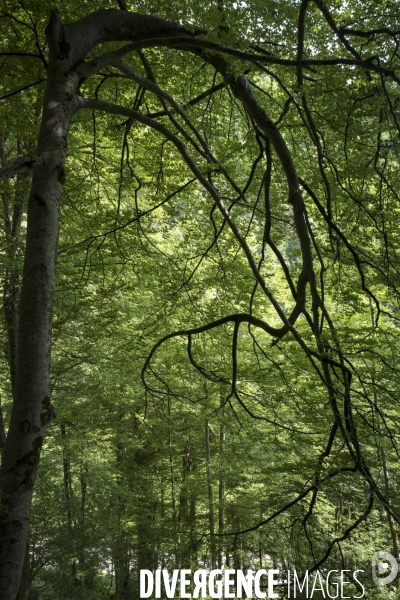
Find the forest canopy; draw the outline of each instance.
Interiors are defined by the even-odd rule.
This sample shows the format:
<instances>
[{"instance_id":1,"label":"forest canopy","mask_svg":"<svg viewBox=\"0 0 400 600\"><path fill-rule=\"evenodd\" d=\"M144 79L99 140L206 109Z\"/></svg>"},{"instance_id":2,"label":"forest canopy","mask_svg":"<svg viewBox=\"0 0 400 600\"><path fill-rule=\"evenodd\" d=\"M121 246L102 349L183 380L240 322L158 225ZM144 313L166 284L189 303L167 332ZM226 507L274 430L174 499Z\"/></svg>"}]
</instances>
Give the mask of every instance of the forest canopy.
<instances>
[{"instance_id":1,"label":"forest canopy","mask_svg":"<svg viewBox=\"0 0 400 600\"><path fill-rule=\"evenodd\" d=\"M0 12L0 190L3 214L1 266L3 352L0 358L0 596L5 600L138 599L140 571L179 570L279 570L276 592L285 599L287 574L347 572L343 597L360 597L363 586L370 600L397 598L397 581L381 587L372 578L371 561L379 550L400 558L399 526L400 268L400 118L399 2L389 0L345 3L335 0L241 2L91 1L3 0ZM336 597L328 585L311 597Z\"/></svg>"}]
</instances>

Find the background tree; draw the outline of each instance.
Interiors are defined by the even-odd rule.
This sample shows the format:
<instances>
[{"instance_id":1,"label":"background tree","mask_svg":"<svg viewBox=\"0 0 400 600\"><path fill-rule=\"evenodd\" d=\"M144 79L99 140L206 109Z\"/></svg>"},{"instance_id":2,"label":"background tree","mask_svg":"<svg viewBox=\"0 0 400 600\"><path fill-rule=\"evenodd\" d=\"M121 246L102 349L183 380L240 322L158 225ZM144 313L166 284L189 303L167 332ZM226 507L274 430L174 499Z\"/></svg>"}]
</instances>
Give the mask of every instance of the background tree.
<instances>
[{"instance_id":1,"label":"background tree","mask_svg":"<svg viewBox=\"0 0 400 600\"><path fill-rule=\"evenodd\" d=\"M397 5L327 5L317 2L239 5L137 4L138 13L91 5L62 7L49 18L45 3L7 2L1 16L3 73L1 153L5 259L2 273L7 350L1 375L5 425L1 483L0 588L5 599L29 594L35 577L53 597L135 597L139 569L223 564L242 569L273 563L283 569L362 568L382 543L397 552L397 411L398 235ZM37 482L30 538L26 547L32 493L45 432L54 415L53 403L59 416L51 426ZM31 189L25 215L27 167L33 167ZM52 381L49 369L51 331L53 335ZM370 597L379 597L379 589L371 587ZM58 284L54 298L56 257Z\"/></svg>"}]
</instances>

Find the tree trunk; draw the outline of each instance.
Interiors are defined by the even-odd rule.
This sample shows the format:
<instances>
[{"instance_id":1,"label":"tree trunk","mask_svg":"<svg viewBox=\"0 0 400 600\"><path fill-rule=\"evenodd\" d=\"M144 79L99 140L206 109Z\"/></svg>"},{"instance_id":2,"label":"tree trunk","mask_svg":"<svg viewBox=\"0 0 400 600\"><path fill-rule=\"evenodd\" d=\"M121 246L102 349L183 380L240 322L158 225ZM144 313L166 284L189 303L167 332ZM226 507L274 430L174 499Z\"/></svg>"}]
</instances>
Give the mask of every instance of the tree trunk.
<instances>
[{"instance_id":1,"label":"tree trunk","mask_svg":"<svg viewBox=\"0 0 400 600\"><path fill-rule=\"evenodd\" d=\"M385 448L380 448L380 452L382 457L382 463L384 478L386 497L390 506L392 505L392 494L390 478ZM386 511L388 520L389 527L392 539L393 551L396 559L400 559L400 545L395 521L389 511ZM372 364L372 383L374 387L374 403L376 414L376 419L378 431L382 436L382 418L380 410L377 390L376 385L376 377L375 358ZM377 324L371 299L369 301L371 319L371 323L374 331L373 335L376 339L376 330Z\"/></svg>"},{"instance_id":2,"label":"tree trunk","mask_svg":"<svg viewBox=\"0 0 400 600\"><path fill-rule=\"evenodd\" d=\"M6 237L6 251L8 263L4 276L3 301L3 305L7 338L7 358L9 366L11 387L13 396L15 392L17 346L18 316L18 303L20 280L21 273L16 264L16 259L19 251L21 223L26 202L26 196L28 191L26 179L27 171L17 175L16 183L13 192L13 200L10 193L4 194L3 198L4 210L4 225ZM5 150L4 139L0 139L0 149L2 156L1 162L4 164L5 158ZM22 153L24 150L22 142L17 142L18 153Z\"/></svg>"},{"instance_id":3,"label":"tree trunk","mask_svg":"<svg viewBox=\"0 0 400 600\"><path fill-rule=\"evenodd\" d=\"M210 539L211 559L211 563L212 569L216 569L216 564L215 531L214 506L213 499L212 479L211 470L210 436L210 431L208 419L207 418L205 426L206 457L207 485L208 494L209 514L209 525Z\"/></svg>"},{"instance_id":4,"label":"tree trunk","mask_svg":"<svg viewBox=\"0 0 400 600\"><path fill-rule=\"evenodd\" d=\"M9 367L10 379L12 395L14 395L15 387L16 365L17 335L17 313L20 277L21 273L15 261L19 248L20 229L25 202L25 192L24 185L25 173L18 175L14 190L7 181L2 197L4 213L5 248L7 259L6 267L4 273L3 296L3 306L7 344L5 351ZM0 131L0 164L4 167L7 161L6 155L5 136L4 132ZM4 448L6 439L2 408L0 403L0 449ZM17 145L18 153L22 152L22 145L19 141Z\"/></svg>"},{"instance_id":5,"label":"tree trunk","mask_svg":"<svg viewBox=\"0 0 400 600\"><path fill-rule=\"evenodd\" d=\"M35 166L28 206L26 249L18 312L18 328L14 398L8 433L4 449L0 481L2 509L0 520L0 597L4 600L14 600L19 589L25 553L32 495L42 443L49 422L55 415L50 399L49 373L53 301L59 224L59 209L64 173L68 130L77 86L76 75L67 72L70 66L64 52L68 51L62 44L62 26L56 14L53 14L47 32L50 51L47 83L37 149L38 153L51 152L47 163Z\"/></svg>"},{"instance_id":6,"label":"tree trunk","mask_svg":"<svg viewBox=\"0 0 400 600\"><path fill-rule=\"evenodd\" d=\"M220 408L222 421L220 425L220 462L219 485L219 496L218 519L218 568L221 569L223 564L223 554L224 516L224 501L225 487L224 468L225 436L224 411L224 399L221 391L220 400Z\"/></svg>"},{"instance_id":7,"label":"tree trunk","mask_svg":"<svg viewBox=\"0 0 400 600\"><path fill-rule=\"evenodd\" d=\"M23 568L20 587L16 600L29 600L31 595L32 585L32 571L30 563L30 545L28 542L26 549Z\"/></svg>"}]
</instances>

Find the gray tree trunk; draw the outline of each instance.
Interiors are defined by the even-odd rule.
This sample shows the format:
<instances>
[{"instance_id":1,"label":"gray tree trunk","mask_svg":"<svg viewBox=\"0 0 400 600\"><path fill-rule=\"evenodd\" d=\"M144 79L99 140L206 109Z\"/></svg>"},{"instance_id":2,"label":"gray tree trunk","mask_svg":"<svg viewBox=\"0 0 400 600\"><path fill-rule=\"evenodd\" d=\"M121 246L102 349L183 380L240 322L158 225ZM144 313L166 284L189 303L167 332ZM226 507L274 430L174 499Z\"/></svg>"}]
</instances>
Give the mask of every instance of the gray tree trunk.
<instances>
[{"instance_id":1,"label":"gray tree trunk","mask_svg":"<svg viewBox=\"0 0 400 600\"><path fill-rule=\"evenodd\" d=\"M48 424L55 414L50 401L49 375L52 317L59 221L59 209L64 173L68 128L74 108L73 103L77 82L73 74L65 75L68 65L59 42L62 26L54 14L47 31L50 51L48 77L37 149L37 153L48 152L52 153L47 162L34 167L28 212L26 247L18 313L18 328L13 407L3 454L0 482L2 513L0 520L0 597L4 600L14 600L18 592L23 567L33 489L42 443Z\"/></svg>"},{"instance_id":2,"label":"gray tree trunk","mask_svg":"<svg viewBox=\"0 0 400 600\"><path fill-rule=\"evenodd\" d=\"M218 517L218 569L222 569L223 563L224 546L223 539L225 522L224 513L225 480L225 455L224 457L225 449L225 443L224 404L224 397L221 389L220 396L220 408L222 421L220 425L220 445L219 452L220 450L219 482L219 494Z\"/></svg>"},{"instance_id":3,"label":"gray tree trunk","mask_svg":"<svg viewBox=\"0 0 400 600\"><path fill-rule=\"evenodd\" d=\"M18 311L18 326L13 407L5 444L0 475L0 599L15 600L21 580L28 530L31 503L37 468L44 436L49 423L55 414L50 401L49 376L53 304L59 224L59 212L67 147L67 139L71 117L78 107L79 84L96 69L97 63L88 64L84 62L86 55L98 44L109 41L135 41L139 44L141 39L160 38L183 34L184 30L182 26L154 17L116 10L100 10L72 24L62 25L57 12L53 11L46 33L49 47L48 69L41 124L35 156L41 159L31 161L34 166L28 207L26 248Z\"/></svg>"},{"instance_id":4,"label":"gray tree trunk","mask_svg":"<svg viewBox=\"0 0 400 600\"><path fill-rule=\"evenodd\" d=\"M211 462L210 439L210 431L208 419L207 418L205 425L206 460L207 488L208 494L209 516L210 547L211 555L211 561L212 569L215 569L217 564L216 556L215 531L214 504L213 499L212 477L211 470Z\"/></svg>"},{"instance_id":5,"label":"gray tree trunk","mask_svg":"<svg viewBox=\"0 0 400 600\"><path fill-rule=\"evenodd\" d=\"M36 153L42 159L34 163L31 191L28 203L28 222L23 274L19 300L14 399L10 423L4 448L0 480L0 599L15 600L21 579L27 537L32 496L42 443L48 424L55 415L50 400L50 387L49 383L51 336L59 222L59 213L70 120L77 107L80 81L91 74L90 67L83 61L89 51L102 42L146 39L177 35L184 31L181 26L158 18L115 10L100 10L70 25L62 25L57 12L53 11L46 33L49 49L47 80L41 124Z\"/></svg>"}]
</instances>

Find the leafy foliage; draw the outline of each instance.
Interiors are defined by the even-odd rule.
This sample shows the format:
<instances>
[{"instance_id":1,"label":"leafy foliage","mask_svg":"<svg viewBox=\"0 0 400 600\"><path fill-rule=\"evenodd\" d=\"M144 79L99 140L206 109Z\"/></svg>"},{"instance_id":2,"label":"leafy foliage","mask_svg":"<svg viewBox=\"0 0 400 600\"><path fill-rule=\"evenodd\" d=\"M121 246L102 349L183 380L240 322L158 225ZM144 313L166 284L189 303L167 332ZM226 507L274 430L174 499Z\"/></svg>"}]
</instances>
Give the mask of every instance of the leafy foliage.
<instances>
[{"instance_id":1,"label":"leafy foliage","mask_svg":"<svg viewBox=\"0 0 400 600\"><path fill-rule=\"evenodd\" d=\"M52 351L52 401L58 413L45 440L35 491L25 580L43 598L135 598L140 568L209 568L223 565L234 568L363 569L368 598L395 598L396 582L382 590L371 582L370 565L373 552L384 548L399 556L398 455L399 192L398 51L398 3L282 2L218 3L144 2L127 8L184 24L186 38L146 44L122 57L123 42L108 42L92 50L87 60L101 64L106 52L116 55L82 82L79 92L82 104L72 123L62 202ZM49 8L45 2L22 3L6 0L0 23L2 41L2 167L34 149L48 64L44 34ZM3 234L4 336L11 337L6 302L16 302L23 250L25 221L22 215L18 234L6 225ZM27 172L0 182L7 222L26 191ZM71 23L100 8L115 8L111 2L60 5L61 21ZM4 420L8 421L12 395L9 381L10 349L2 359L1 386Z\"/></svg>"}]
</instances>

